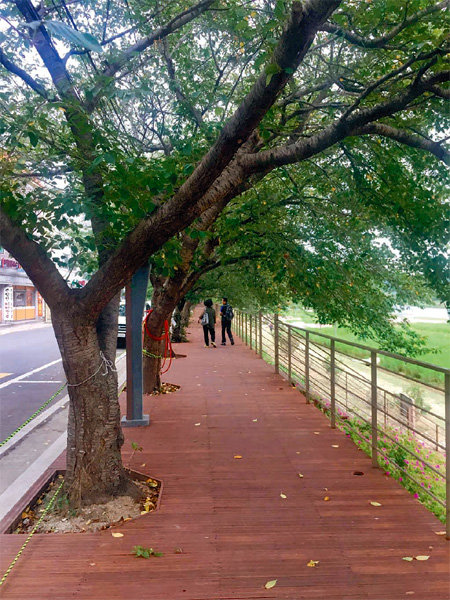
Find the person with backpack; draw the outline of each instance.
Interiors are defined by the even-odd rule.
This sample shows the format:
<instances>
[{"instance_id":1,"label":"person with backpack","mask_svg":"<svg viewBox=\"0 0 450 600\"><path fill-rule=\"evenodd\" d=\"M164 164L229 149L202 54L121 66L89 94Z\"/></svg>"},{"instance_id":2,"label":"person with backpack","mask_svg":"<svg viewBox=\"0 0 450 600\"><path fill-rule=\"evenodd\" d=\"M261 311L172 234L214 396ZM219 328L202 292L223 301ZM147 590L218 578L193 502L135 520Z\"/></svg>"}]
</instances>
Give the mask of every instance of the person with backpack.
<instances>
[{"instance_id":1,"label":"person with backpack","mask_svg":"<svg viewBox=\"0 0 450 600\"><path fill-rule=\"evenodd\" d=\"M215 338L215 331L216 315L215 311L213 307L213 303L211 299L208 299L204 301L205 308L203 312L200 316L199 321L203 327L204 335L205 347L209 347L209 335L211 339L211 346L216 349Z\"/></svg>"},{"instance_id":2,"label":"person with backpack","mask_svg":"<svg viewBox=\"0 0 450 600\"><path fill-rule=\"evenodd\" d=\"M224 297L222 300L222 305L220 309L221 316L222 334L222 345L226 345L226 340L225 333L227 333L230 341L231 345L234 345L234 341L233 336L231 330L231 325L234 315L232 307L228 304L228 300Z\"/></svg>"}]
</instances>

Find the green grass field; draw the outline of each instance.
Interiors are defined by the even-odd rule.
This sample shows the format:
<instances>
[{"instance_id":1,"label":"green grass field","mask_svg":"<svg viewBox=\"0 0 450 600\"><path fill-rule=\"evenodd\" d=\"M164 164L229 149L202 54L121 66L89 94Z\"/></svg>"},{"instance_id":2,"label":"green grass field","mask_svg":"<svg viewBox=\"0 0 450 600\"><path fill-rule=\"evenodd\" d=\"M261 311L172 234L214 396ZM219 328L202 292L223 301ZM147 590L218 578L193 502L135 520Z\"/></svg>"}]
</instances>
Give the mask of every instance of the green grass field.
<instances>
[{"instance_id":1,"label":"green grass field","mask_svg":"<svg viewBox=\"0 0 450 600\"><path fill-rule=\"evenodd\" d=\"M429 351L417 357L418 360L447 368L450 368L450 323L412 323L412 329L426 338ZM444 381L444 376L427 368L408 364L390 357L380 356L380 366L395 372L400 373L427 383L443 387ZM366 345L371 347L378 348L379 344L372 340L364 340L358 337L346 328L329 326L319 329L311 329L311 333L319 333L335 336L341 339ZM316 322L314 314L299 307L292 307L284 315L289 322L302 321L307 324ZM368 357L368 352L363 350L346 345L337 343L336 349L349 355L359 358ZM329 341L316 335L311 338L316 342L329 346Z\"/></svg>"}]
</instances>

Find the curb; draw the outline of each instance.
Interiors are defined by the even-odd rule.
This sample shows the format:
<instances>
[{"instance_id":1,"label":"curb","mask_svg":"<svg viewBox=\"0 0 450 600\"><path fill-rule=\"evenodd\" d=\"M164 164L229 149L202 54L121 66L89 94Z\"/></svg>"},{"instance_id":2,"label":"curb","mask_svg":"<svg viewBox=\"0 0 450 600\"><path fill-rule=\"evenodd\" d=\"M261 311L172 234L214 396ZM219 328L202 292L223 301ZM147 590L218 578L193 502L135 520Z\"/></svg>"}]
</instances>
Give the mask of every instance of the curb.
<instances>
[{"instance_id":1,"label":"curb","mask_svg":"<svg viewBox=\"0 0 450 600\"><path fill-rule=\"evenodd\" d=\"M12 438L0 448L0 459L14 448L19 442L33 431L37 427L50 418L56 412L60 409L65 407L65 406L69 401L69 397L67 393L66 395L42 413L36 417L22 429ZM124 351L116 360L116 364L127 354ZM119 388L123 382L119 382Z\"/></svg>"}]
</instances>

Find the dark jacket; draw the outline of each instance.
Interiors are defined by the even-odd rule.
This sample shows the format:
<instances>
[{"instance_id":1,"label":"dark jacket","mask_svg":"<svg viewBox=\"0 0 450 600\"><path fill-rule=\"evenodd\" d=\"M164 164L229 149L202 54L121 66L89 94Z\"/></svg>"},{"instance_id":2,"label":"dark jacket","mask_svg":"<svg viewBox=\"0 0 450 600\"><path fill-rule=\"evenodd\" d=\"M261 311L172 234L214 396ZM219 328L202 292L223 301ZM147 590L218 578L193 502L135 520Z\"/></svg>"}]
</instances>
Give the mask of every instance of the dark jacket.
<instances>
[{"instance_id":1,"label":"dark jacket","mask_svg":"<svg viewBox=\"0 0 450 600\"><path fill-rule=\"evenodd\" d=\"M200 314L200 318L201 320L206 310L209 318L208 326L213 326L216 322L216 313L213 307L205 307L205 308L201 315Z\"/></svg>"},{"instance_id":2,"label":"dark jacket","mask_svg":"<svg viewBox=\"0 0 450 600\"><path fill-rule=\"evenodd\" d=\"M229 306L230 306L227 302L227 304L225 304L220 307L220 311L222 319L222 320L229 321L231 320L226 317L226 311Z\"/></svg>"}]
</instances>

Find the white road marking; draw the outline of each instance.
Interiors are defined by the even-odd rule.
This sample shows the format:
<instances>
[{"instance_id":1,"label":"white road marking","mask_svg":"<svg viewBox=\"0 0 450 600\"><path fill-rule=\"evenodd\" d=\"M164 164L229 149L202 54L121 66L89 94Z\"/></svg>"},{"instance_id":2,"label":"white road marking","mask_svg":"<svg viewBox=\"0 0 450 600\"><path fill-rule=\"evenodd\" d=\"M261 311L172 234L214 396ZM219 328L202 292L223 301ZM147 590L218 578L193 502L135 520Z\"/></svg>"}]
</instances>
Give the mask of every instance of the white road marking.
<instances>
[{"instance_id":1,"label":"white road marking","mask_svg":"<svg viewBox=\"0 0 450 600\"><path fill-rule=\"evenodd\" d=\"M62 359L60 358L40 367L30 371L10 380L1 384L0 385L0 389L17 382L28 377L33 374L43 370L49 367L62 361Z\"/></svg>"},{"instance_id":2,"label":"white road marking","mask_svg":"<svg viewBox=\"0 0 450 600\"><path fill-rule=\"evenodd\" d=\"M25 383L34 383L32 384L39 383L43 383L50 384L55 383L59 384L63 382L62 381L56 380L25 380L21 382L22 384Z\"/></svg>"}]
</instances>

